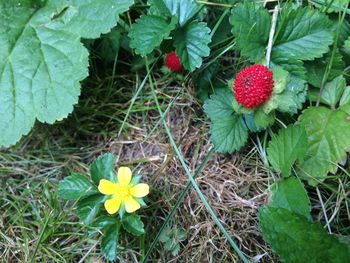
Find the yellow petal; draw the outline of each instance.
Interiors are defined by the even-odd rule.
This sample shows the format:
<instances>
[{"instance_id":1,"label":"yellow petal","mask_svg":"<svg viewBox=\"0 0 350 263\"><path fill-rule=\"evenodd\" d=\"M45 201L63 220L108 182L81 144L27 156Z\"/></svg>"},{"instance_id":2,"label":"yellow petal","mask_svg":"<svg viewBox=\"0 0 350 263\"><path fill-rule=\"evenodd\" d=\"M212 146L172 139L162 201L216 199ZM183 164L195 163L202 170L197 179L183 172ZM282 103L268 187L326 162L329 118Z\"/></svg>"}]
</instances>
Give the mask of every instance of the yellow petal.
<instances>
[{"instance_id":1,"label":"yellow petal","mask_svg":"<svg viewBox=\"0 0 350 263\"><path fill-rule=\"evenodd\" d=\"M142 183L134 186L130 189L130 192L132 196L140 198L144 197L149 194L149 185L145 184L146 183Z\"/></svg>"},{"instance_id":2,"label":"yellow petal","mask_svg":"<svg viewBox=\"0 0 350 263\"><path fill-rule=\"evenodd\" d=\"M139 209L140 207L140 205L134 198L130 197L126 199L125 200L125 208L128 213L132 213Z\"/></svg>"},{"instance_id":3,"label":"yellow petal","mask_svg":"<svg viewBox=\"0 0 350 263\"><path fill-rule=\"evenodd\" d=\"M113 183L108 180L104 179L101 179L99 183L98 190L103 194L107 195L111 195L115 193L117 189L117 188L116 184Z\"/></svg>"},{"instance_id":4,"label":"yellow petal","mask_svg":"<svg viewBox=\"0 0 350 263\"><path fill-rule=\"evenodd\" d=\"M105 208L109 214L115 214L119 209L121 203L121 199L119 198L114 198L106 200L104 204Z\"/></svg>"},{"instance_id":5,"label":"yellow petal","mask_svg":"<svg viewBox=\"0 0 350 263\"><path fill-rule=\"evenodd\" d=\"M130 168L126 167L120 167L118 170L118 180L120 184L124 185L128 185L130 183L132 176L132 172Z\"/></svg>"}]
</instances>

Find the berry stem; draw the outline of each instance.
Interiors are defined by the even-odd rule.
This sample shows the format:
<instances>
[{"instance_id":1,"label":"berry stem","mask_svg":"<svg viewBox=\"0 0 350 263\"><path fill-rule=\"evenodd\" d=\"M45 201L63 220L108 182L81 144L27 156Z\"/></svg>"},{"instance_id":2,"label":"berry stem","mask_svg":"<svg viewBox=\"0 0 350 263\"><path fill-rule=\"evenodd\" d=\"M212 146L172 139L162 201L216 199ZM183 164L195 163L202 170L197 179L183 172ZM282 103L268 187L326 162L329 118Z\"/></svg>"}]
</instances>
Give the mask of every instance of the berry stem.
<instances>
[{"instance_id":1,"label":"berry stem","mask_svg":"<svg viewBox=\"0 0 350 263\"><path fill-rule=\"evenodd\" d=\"M270 68L271 53L273 44L273 40L275 32L277 21L278 13L279 9L277 4L274 9L272 19L272 23L269 35L269 39L267 49L266 55L266 59L267 67Z\"/></svg>"}]
</instances>

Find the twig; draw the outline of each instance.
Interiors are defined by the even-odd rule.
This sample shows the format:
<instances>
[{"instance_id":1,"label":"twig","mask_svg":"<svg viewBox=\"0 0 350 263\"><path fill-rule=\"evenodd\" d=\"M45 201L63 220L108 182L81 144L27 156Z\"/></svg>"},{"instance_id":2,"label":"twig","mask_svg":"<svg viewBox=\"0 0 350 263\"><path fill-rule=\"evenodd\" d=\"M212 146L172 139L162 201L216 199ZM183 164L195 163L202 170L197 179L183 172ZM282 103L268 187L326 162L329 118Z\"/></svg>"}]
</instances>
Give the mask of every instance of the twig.
<instances>
[{"instance_id":1,"label":"twig","mask_svg":"<svg viewBox=\"0 0 350 263\"><path fill-rule=\"evenodd\" d=\"M266 61L268 69L270 67L271 53L272 49L273 41L274 36L277 22L278 13L279 9L278 5L276 5L273 12L272 21L271 27L269 35L269 39L267 48L266 57Z\"/></svg>"}]
</instances>

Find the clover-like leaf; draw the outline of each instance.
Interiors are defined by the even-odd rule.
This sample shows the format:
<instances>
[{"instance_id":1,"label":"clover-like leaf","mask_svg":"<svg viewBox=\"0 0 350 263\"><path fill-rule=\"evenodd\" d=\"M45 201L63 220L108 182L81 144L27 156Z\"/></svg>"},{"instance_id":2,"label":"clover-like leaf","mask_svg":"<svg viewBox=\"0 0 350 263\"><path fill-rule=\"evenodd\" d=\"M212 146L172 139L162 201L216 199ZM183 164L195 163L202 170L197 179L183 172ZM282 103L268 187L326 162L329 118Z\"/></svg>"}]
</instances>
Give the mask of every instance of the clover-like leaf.
<instances>
[{"instance_id":1,"label":"clover-like leaf","mask_svg":"<svg viewBox=\"0 0 350 263\"><path fill-rule=\"evenodd\" d=\"M310 201L304 186L302 182L298 178L294 177L290 177L278 181L272 185L271 190L271 195L272 193L271 199L268 205L269 207L282 208L288 209L290 211L303 216L311 221L311 214L310 216L311 208Z\"/></svg>"},{"instance_id":2,"label":"clover-like leaf","mask_svg":"<svg viewBox=\"0 0 350 263\"><path fill-rule=\"evenodd\" d=\"M325 107L310 107L304 111L299 118L299 124L305 128L308 138L308 150L304 161L300 168L300 174L309 181L310 184L315 185L319 182L324 180L329 172L335 173L337 170L337 164L342 161L350 147L350 122L348 119L349 115L344 109L332 110Z\"/></svg>"},{"instance_id":3,"label":"clover-like leaf","mask_svg":"<svg viewBox=\"0 0 350 263\"><path fill-rule=\"evenodd\" d=\"M304 127L298 126L293 126L291 125L286 128L280 130L277 136L273 137L268 146L267 150L267 154L268 159L275 171L281 172L284 177L290 176L291 168L296 160L303 161L308 149L308 141L306 132Z\"/></svg>"},{"instance_id":4,"label":"clover-like leaf","mask_svg":"<svg viewBox=\"0 0 350 263\"><path fill-rule=\"evenodd\" d=\"M135 49L135 52L143 57L152 52L155 48L159 46L164 39L170 35L171 31L175 28L177 21L176 17L172 17L171 21L168 21L164 18L159 16L151 15L142 15L132 26L129 34L130 40L130 46Z\"/></svg>"},{"instance_id":5,"label":"clover-like leaf","mask_svg":"<svg viewBox=\"0 0 350 263\"><path fill-rule=\"evenodd\" d=\"M210 34L210 30L205 23L196 21L192 21L184 27L179 29L175 33L174 38L174 42L175 50L185 68L190 71L194 71L197 67L198 69L202 64L202 58L208 56L210 52L209 44L211 40Z\"/></svg>"},{"instance_id":6,"label":"clover-like leaf","mask_svg":"<svg viewBox=\"0 0 350 263\"><path fill-rule=\"evenodd\" d=\"M117 22L118 16L121 12L126 11L133 2L132 0L121 0L117 2L111 0L95 1L91 0L87 1L76 0L72 1L1 1L0 6L0 132L0 146L9 146L15 144L23 135L27 134L33 126L36 119L42 122L51 123L64 118L73 111L73 105L77 103L80 92L80 83L88 74L88 53L80 41L81 37L93 38L107 32Z\"/></svg>"},{"instance_id":7,"label":"clover-like leaf","mask_svg":"<svg viewBox=\"0 0 350 263\"><path fill-rule=\"evenodd\" d=\"M339 240L336 236L328 234L327 232L320 223L313 223L303 216L292 212L285 208L265 207L259 211L259 215L260 226L265 241L269 243L274 251L279 255L282 262L295 263L305 262L312 263L326 262L337 263L347 263L350 257L350 249L348 245L339 241Z\"/></svg>"},{"instance_id":8,"label":"clover-like leaf","mask_svg":"<svg viewBox=\"0 0 350 263\"><path fill-rule=\"evenodd\" d=\"M58 186L58 195L63 198L69 200L75 200L79 198L83 197L97 193L97 190L95 186L91 183L85 175L81 174L73 173L73 174L65 178L61 181L60 182Z\"/></svg>"},{"instance_id":9,"label":"clover-like leaf","mask_svg":"<svg viewBox=\"0 0 350 263\"><path fill-rule=\"evenodd\" d=\"M290 6L286 6L282 11L279 17L279 22L276 29L277 32L272 51L274 57L279 57L303 60L312 60L320 57L325 53L329 51L329 47L333 42L333 34L331 30L332 23L327 16L316 10L312 10L307 7L294 9Z\"/></svg>"},{"instance_id":10,"label":"clover-like leaf","mask_svg":"<svg viewBox=\"0 0 350 263\"><path fill-rule=\"evenodd\" d=\"M242 55L249 58L253 62L257 62L263 58L265 53L265 49L267 44L271 22L271 17L266 9L262 7L258 8L253 2L245 1L245 3L239 3L232 11L230 18L230 22L233 26L232 31L233 34L236 38L236 42L238 47L241 51Z\"/></svg>"}]
</instances>

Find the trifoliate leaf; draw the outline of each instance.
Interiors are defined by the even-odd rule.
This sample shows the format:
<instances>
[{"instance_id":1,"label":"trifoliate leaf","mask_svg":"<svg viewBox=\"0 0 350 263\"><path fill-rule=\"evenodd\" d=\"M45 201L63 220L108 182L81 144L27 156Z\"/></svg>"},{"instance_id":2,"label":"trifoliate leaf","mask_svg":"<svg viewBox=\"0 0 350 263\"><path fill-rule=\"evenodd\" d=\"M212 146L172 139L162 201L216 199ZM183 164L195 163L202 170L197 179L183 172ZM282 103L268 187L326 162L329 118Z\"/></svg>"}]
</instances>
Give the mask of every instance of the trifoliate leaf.
<instances>
[{"instance_id":1,"label":"trifoliate leaf","mask_svg":"<svg viewBox=\"0 0 350 263\"><path fill-rule=\"evenodd\" d=\"M106 197L100 194L96 194L83 199L78 203L77 208L77 214L80 220L86 224L89 225L91 224L97 215L100 210L101 204L105 198Z\"/></svg>"},{"instance_id":2,"label":"trifoliate leaf","mask_svg":"<svg viewBox=\"0 0 350 263\"><path fill-rule=\"evenodd\" d=\"M114 170L116 157L112 154L108 153L100 156L91 164L90 169L91 178L93 182L98 186L101 179L106 179L112 181L114 181L116 177L115 178Z\"/></svg>"},{"instance_id":3,"label":"trifoliate leaf","mask_svg":"<svg viewBox=\"0 0 350 263\"><path fill-rule=\"evenodd\" d=\"M312 10L307 7L294 9L290 7L283 8L278 20L276 31L277 32L272 51L273 57L279 57L302 60L312 60L321 56L325 53L329 51L329 47L333 42L333 35L331 29L332 24L326 15L316 10Z\"/></svg>"},{"instance_id":4,"label":"trifoliate leaf","mask_svg":"<svg viewBox=\"0 0 350 263\"><path fill-rule=\"evenodd\" d=\"M109 0L97 1L46 1L38 5L32 5L32 1L1 1L0 6L0 110L0 139L0 146L9 146L17 142L22 135L28 134L36 119L42 122L53 123L66 117L73 109L73 105L77 103L80 92L80 83L88 74L88 53L80 41L81 37L93 38L105 33L116 24L119 14L127 9L134 2L130 0L113 1Z\"/></svg>"},{"instance_id":5,"label":"trifoliate leaf","mask_svg":"<svg viewBox=\"0 0 350 263\"><path fill-rule=\"evenodd\" d=\"M263 58L265 54L265 50L268 40L271 23L271 17L266 9L261 7L257 8L254 3L246 1L243 3L239 3L232 11L230 18L230 22L233 27L232 32L236 39L237 46L240 50L242 55L248 58L252 62L258 62Z\"/></svg>"},{"instance_id":6,"label":"trifoliate leaf","mask_svg":"<svg viewBox=\"0 0 350 263\"><path fill-rule=\"evenodd\" d=\"M211 95L210 99L207 99L204 104L204 110L211 120L213 121L223 117L229 117L233 115L234 113L233 103L234 99L233 91L228 89L219 89L215 93Z\"/></svg>"},{"instance_id":7,"label":"trifoliate leaf","mask_svg":"<svg viewBox=\"0 0 350 263\"><path fill-rule=\"evenodd\" d=\"M326 84L321 95L321 102L327 104L332 107L335 108L335 107L339 101L344 91L346 84L344 77L341 75L336 78L330 82L326 83Z\"/></svg>"},{"instance_id":8,"label":"trifoliate leaf","mask_svg":"<svg viewBox=\"0 0 350 263\"><path fill-rule=\"evenodd\" d=\"M145 233L144 226L144 225L141 219L138 215L132 214L128 214L123 217L122 224L125 230L130 233L134 235L139 236Z\"/></svg>"},{"instance_id":9,"label":"trifoliate leaf","mask_svg":"<svg viewBox=\"0 0 350 263\"><path fill-rule=\"evenodd\" d=\"M210 52L209 44L211 40L210 34L210 30L205 23L196 21L192 21L183 28L179 29L175 32L174 41L174 45L176 49L176 53L179 57L182 63L187 70L193 71L198 68L202 65L202 58L208 56Z\"/></svg>"},{"instance_id":10,"label":"trifoliate leaf","mask_svg":"<svg viewBox=\"0 0 350 263\"><path fill-rule=\"evenodd\" d=\"M332 56L330 51L329 53L325 54L322 58L315 59L314 61L309 61L305 62L305 66L307 71L307 79L309 83L315 87L320 88L327 68L330 62L331 56ZM341 53L337 50L333 58L332 62L332 66L329 71L329 74L327 80L330 81L332 80L343 73L345 66Z\"/></svg>"},{"instance_id":11,"label":"trifoliate leaf","mask_svg":"<svg viewBox=\"0 0 350 263\"><path fill-rule=\"evenodd\" d=\"M290 176L292 166L296 160L302 162L307 152L308 148L308 141L306 132L304 128L300 126L293 126L291 125L284 129L280 129L279 133L275 136L271 140L267 149L267 157L272 166L277 172L281 172L284 177Z\"/></svg>"},{"instance_id":12,"label":"trifoliate leaf","mask_svg":"<svg viewBox=\"0 0 350 263\"><path fill-rule=\"evenodd\" d=\"M305 262L312 263L328 262L331 263L347 263L350 257L350 247L341 242L334 236L327 233L323 226L318 223L313 223L303 216L289 211L289 210L282 208L266 207L261 209L259 214L260 224L264 239L269 243L274 251L279 255L282 262L295 263Z\"/></svg>"},{"instance_id":13,"label":"trifoliate leaf","mask_svg":"<svg viewBox=\"0 0 350 263\"><path fill-rule=\"evenodd\" d=\"M242 115L234 114L228 117L223 117L216 120L212 121L211 130L211 139L213 143L216 150L221 153L232 153L239 150L240 148L244 146L248 138L248 130Z\"/></svg>"},{"instance_id":14,"label":"trifoliate leaf","mask_svg":"<svg viewBox=\"0 0 350 263\"><path fill-rule=\"evenodd\" d=\"M169 36L171 32L175 27L177 22L175 16L169 21L162 17L153 15L143 15L133 24L129 33L130 41L130 46L135 49L135 52L143 57L152 52L155 48L159 46L164 39Z\"/></svg>"},{"instance_id":15,"label":"trifoliate leaf","mask_svg":"<svg viewBox=\"0 0 350 263\"><path fill-rule=\"evenodd\" d=\"M199 10L199 5L195 2L192 0L150 0L148 1L151 7L153 13L155 13L164 16L173 16L177 17L179 22L180 26L184 26L190 19L196 15Z\"/></svg>"},{"instance_id":16,"label":"trifoliate leaf","mask_svg":"<svg viewBox=\"0 0 350 263\"><path fill-rule=\"evenodd\" d=\"M268 205L269 207L282 208L288 209L291 212L301 215L310 220L311 220L311 214L310 216L311 208L310 201L304 186L302 182L298 178L294 177L291 177L280 180L272 185L271 190L272 195Z\"/></svg>"},{"instance_id":17,"label":"trifoliate leaf","mask_svg":"<svg viewBox=\"0 0 350 263\"><path fill-rule=\"evenodd\" d=\"M93 194L97 193L97 190L95 186L89 181L87 177L82 174L73 173L73 174L65 178L61 181L60 182L58 186L58 195L63 198L69 200L73 200Z\"/></svg>"},{"instance_id":18,"label":"trifoliate leaf","mask_svg":"<svg viewBox=\"0 0 350 263\"><path fill-rule=\"evenodd\" d=\"M319 182L324 180L329 172L335 173L337 170L337 165L346 155L346 151L350 150L350 122L348 119L349 115L341 109L333 110L323 107L310 107L302 112L299 118L299 124L305 128L308 138L308 151L304 161L300 168L300 175L308 180L310 184L315 185Z\"/></svg>"},{"instance_id":19,"label":"trifoliate leaf","mask_svg":"<svg viewBox=\"0 0 350 263\"><path fill-rule=\"evenodd\" d=\"M120 223L116 221L115 224L111 225L104 230L102 239L101 244L102 254L103 252L104 257L111 261L115 261L117 257L118 242L119 240Z\"/></svg>"}]
</instances>

